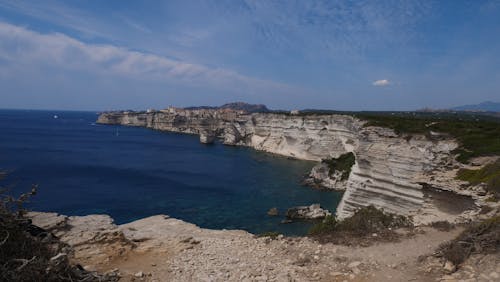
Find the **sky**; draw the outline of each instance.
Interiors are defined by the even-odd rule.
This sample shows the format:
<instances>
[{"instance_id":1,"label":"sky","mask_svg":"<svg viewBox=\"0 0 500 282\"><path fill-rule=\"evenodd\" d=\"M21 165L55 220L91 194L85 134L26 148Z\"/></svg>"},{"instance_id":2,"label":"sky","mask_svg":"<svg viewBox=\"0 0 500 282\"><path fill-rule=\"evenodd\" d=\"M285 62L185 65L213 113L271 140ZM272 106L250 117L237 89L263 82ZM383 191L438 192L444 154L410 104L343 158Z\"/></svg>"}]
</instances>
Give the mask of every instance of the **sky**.
<instances>
[{"instance_id":1,"label":"sky","mask_svg":"<svg viewBox=\"0 0 500 282\"><path fill-rule=\"evenodd\" d=\"M264 104L273 109L412 110L426 107L443 108L486 101L500 101L500 0L438 0L380 0L336 1L209 0L129 1L121 0L51 1L20 1L0 0L0 108L94 110L164 108L170 106L219 105L236 101Z\"/></svg>"}]
</instances>

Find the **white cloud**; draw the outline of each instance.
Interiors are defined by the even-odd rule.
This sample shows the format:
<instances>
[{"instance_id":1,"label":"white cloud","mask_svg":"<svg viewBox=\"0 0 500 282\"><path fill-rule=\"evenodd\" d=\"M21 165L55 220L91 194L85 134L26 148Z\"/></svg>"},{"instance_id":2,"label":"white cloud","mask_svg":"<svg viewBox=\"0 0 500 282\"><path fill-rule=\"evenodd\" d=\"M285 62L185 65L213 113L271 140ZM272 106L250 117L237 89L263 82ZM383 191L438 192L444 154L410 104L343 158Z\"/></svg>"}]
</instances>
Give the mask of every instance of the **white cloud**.
<instances>
[{"instance_id":1,"label":"white cloud","mask_svg":"<svg viewBox=\"0 0 500 282\"><path fill-rule=\"evenodd\" d=\"M372 83L373 87L374 86L382 87L390 85L391 83L390 81L386 79L381 79L383 80L377 80Z\"/></svg>"},{"instance_id":2,"label":"white cloud","mask_svg":"<svg viewBox=\"0 0 500 282\"><path fill-rule=\"evenodd\" d=\"M130 50L117 46L106 44L101 45L95 44L89 44L60 33L43 34L21 27L6 23L0 22L0 59L8 63L2 67L18 67L21 63L31 68L40 65L54 65L61 68L81 70L108 75L114 75L129 76L135 79L152 79L189 85L209 86L220 89L228 89L240 92L250 92L254 93L260 91L285 92L293 89L284 84L243 75L231 70L209 67L199 64L184 62L153 54Z\"/></svg>"}]
</instances>

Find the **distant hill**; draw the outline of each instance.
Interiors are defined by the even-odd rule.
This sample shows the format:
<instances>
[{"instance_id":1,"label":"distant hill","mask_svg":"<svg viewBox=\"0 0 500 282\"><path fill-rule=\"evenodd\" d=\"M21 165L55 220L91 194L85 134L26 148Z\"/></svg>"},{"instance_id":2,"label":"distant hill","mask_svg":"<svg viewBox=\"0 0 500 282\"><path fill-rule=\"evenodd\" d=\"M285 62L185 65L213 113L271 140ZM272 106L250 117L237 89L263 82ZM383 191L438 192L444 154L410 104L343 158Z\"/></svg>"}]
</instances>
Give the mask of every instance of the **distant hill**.
<instances>
[{"instance_id":1,"label":"distant hill","mask_svg":"<svg viewBox=\"0 0 500 282\"><path fill-rule=\"evenodd\" d=\"M500 112L500 103L496 102L495 102L488 101L477 104L471 105L467 105L459 106L451 108L451 110L460 111L475 111L496 112Z\"/></svg>"},{"instance_id":2,"label":"distant hill","mask_svg":"<svg viewBox=\"0 0 500 282\"><path fill-rule=\"evenodd\" d=\"M270 112L270 111L265 105L261 104L250 104L242 102L234 102L232 103L228 103L218 107L208 106L188 107L184 108L189 110L202 109L225 109L240 110L245 111L250 113L261 112Z\"/></svg>"}]
</instances>

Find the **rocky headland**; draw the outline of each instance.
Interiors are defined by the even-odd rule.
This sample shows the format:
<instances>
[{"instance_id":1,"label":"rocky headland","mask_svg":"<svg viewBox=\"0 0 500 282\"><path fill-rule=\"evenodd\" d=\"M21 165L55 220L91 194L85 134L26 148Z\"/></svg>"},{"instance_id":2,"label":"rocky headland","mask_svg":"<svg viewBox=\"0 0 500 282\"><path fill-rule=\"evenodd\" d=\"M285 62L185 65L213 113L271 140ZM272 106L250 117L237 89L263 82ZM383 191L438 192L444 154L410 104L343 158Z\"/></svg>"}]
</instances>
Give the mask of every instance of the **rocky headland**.
<instances>
[{"instance_id":1,"label":"rocky headland","mask_svg":"<svg viewBox=\"0 0 500 282\"><path fill-rule=\"evenodd\" d=\"M399 134L389 128L377 126L367 126L367 122L351 115L337 114L300 114L300 112L282 113L250 113L246 111L227 108L219 109L181 109L172 107L164 110L143 112L110 112L100 114L97 123L145 127L157 130L193 134L199 134L201 143L211 143L217 138L227 145L246 146L254 149L297 159L317 161L318 165L314 167L305 182L313 186L346 191L336 211L336 217L345 218L353 214L356 209L371 205L389 212L413 217L416 224L423 224L445 219L454 222L468 221L477 215L489 196L478 186L473 189L464 189L466 182L455 179L458 169L471 167L455 160L456 155L454 151L459 146L459 142L449 135L436 132L429 134ZM455 194L464 201L470 203L451 211L446 208L446 201L453 201ZM345 155L349 155L349 167L341 163ZM451 193L452 197L433 197L442 193ZM487 162L483 157L480 164Z\"/></svg>"},{"instance_id":2,"label":"rocky headland","mask_svg":"<svg viewBox=\"0 0 500 282\"><path fill-rule=\"evenodd\" d=\"M67 257L87 271L96 271L123 281L496 281L500 278L499 235L500 212L496 194L484 182L484 173L492 173L500 163L497 156L472 158L467 165L456 160L460 141L448 134L433 131L428 134L402 133L383 126L374 126L352 115L256 112L227 108L168 109L159 111L101 113L97 123L145 127L159 130L200 135L200 143L210 144L218 139L226 145L243 146L296 159L316 161L316 165L304 181L315 188L341 190L345 193L334 217L318 205L291 207L284 215L292 219L324 218L318 230L323 231L334 226L343 226L343 231L374 223L358 212L364 209L375 213L383 221L395 214L405 220L412 218L414 224L401 226L370 230L358 238L351 238L352 231L344 234L343 242L319 236L289 237L273 233L256 235L240 230L210 230L164 215L158 215L119 225L106 215L68 216L51 213L32 212L27 215L34 225L53 235L69 247L55 257ZM279 209L270 207L269 216L280 215ZM470 221L484 221L481 225L467 226Z\"/></svg>"}]
</instances>

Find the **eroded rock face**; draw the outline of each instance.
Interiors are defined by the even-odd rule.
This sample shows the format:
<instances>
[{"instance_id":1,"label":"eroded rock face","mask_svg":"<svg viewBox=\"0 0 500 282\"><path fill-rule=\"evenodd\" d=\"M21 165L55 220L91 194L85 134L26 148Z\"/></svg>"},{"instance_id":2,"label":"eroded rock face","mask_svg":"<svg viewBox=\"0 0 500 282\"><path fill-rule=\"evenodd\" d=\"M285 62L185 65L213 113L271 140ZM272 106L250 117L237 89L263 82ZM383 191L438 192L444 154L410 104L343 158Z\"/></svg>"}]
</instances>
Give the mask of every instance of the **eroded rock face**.
<instances>
[{"instance_id":1,"label":"eroded rock face","mask_svg":"<svg viewBox=\"0 0 500 282\"><path fill-rule=\"evenodd\" d=\"M155 112L119 112L105 113L100 115L97 122L104 124L116 124L146 127L159 130L197 134L207 131L214 132L223 139L224 144L248 146L259 150L299 159L318 161L324 158L337 157L342 154L353 151L357 146L357 133L362 126L362 122L350 116L343 115L291 116L280 114L260 113L248 114L227 110L223 111L217 110L186 110L169 108L171 109Z\"/></svg>"},{"instance_id":2,"label":"eroded rock face","mask_svg":"<svg viewBox=\"0 0 500 282\"><path fill-rule=\"evenodd\" d=\"M74 258L84 263L89 259L108 260L127 252L134 248L135 244L124 236L124 233L113 223L113 219L107 215L68 216L51 213L31 212L26 215L32 219L33 224L42 228L54 234L63 242L71 246L74 250Z\"/></svg>"},{"instance_id":3,"label":"eroded rock face","mask_svg":"<svg viewBox=\"0 0 500 282\"><path fill-rule=\"evenodd\" d=\"M213 132L209 131L201 131L199 136L200 140L200 143L205 144L210 144L214 143L215 139L215 135Z\"/></svg>"},{"instance_id":4,"label":"eroded rock face","mask_svg":"<svg viewBox=\"0 0 500 282\"><path fill-rule=\"evenodd\" d=\"M376 127L363 127L364 122L347 115L309 115L305 116L268 113L258 113L250 114L227 110L184 110L171 108L167 110L150 113L105 113L100 116L98 122L108 124L118 124L140 126L169 131L199 134L206 131L216 132L223 140L224 144L246 146L263 151L304 160L320 161L324 159L337 158L343 154L353 151L356 161L347 180L343 179L334 173L329 173L327 167L320 163L311 172L309 182L323 187L346 191L336 213L341 219L351 215L359 207L371 205L393 213L408 215L418 213L426 203L422 191L422 183L430 172L454 160L450 152L458 146L455 141L442 136L433 140L421 135L409 136L399 136L391 129Z\"/></svg>"},{"instance_id":5,"label":"eroded rock face","mask_svg":"<svg viewBox=\"0 0 500 282\"><path fill-rule=\"evenodd\" d=\"M359 135L359 145L356 151L356 162L352 169L347 185L346 192L337 210L339 218L350 216L355 209L362 206L373 205L378 208L382 208L389 212L406 215L413 213L421 208L424 202L422 188L418 181L419 176L431 171L440 166L442 162L452 159L450 152L458 146L454 140L440 140L432 141L423 136L414 136L407 139L397 136L392 130L374 127L369 127L362 130Z\"/></svg>"}]
</instances>

